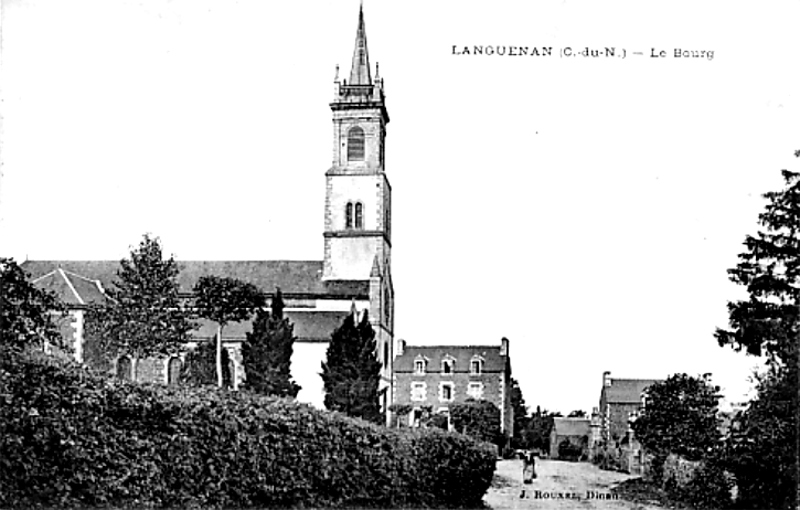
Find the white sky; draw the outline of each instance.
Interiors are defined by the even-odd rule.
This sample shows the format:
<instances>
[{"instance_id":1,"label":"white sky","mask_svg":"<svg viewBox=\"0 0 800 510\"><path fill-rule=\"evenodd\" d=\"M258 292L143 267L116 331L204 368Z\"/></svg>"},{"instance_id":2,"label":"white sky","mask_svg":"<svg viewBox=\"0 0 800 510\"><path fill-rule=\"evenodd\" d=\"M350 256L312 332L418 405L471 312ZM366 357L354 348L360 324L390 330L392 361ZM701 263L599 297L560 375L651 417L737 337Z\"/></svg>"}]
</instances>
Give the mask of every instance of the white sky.
<instances>
[{"instance_id":1,"label":"white sky","mask_svg":"<svg viewBox=\"0 0 800 510\"><path fill-rule=\"evenodd\" d=\"M564 412L596 406L604 369L619 377L665 377L674 372L711 373L730 399L741 401L754 360L717 346L712 331L727 322L726 301L744 296L726 277L763 207L762 192L781 188L780 168L799 168L792 151L800 148L798 2L686 1L367 1L364 7L370 56L385 79L389 114L387 168L393 188L393 272L396 295L396 335L412 344L471 343L497 344L503 335L511 340L512 365L528 404ZM357 0L283 2L186 0L2 1L2 180L0 184L0 255L36 259L121 259L146 231L160 237L166 250L180 259L321 259L325 172L331 164L331 102L335 64L348 74L358 15ZM626 48L627 59L453 56L453 44ZM714 50L714 60L635 57L632 50L650 54L651 48Z\"/></svg>"}]
</instances>

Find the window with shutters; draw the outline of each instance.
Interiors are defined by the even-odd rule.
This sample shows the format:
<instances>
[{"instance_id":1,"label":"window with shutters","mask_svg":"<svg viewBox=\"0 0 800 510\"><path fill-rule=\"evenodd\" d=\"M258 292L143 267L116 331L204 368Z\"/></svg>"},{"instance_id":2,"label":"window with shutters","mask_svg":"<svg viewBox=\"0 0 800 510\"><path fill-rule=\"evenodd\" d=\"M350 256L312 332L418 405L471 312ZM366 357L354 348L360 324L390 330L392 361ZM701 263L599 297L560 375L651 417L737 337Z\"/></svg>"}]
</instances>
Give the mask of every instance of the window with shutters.
<instances>
[{"instance_id":1,"label":"window with shutters","mask_svg":"<svg viewBox=\"0 0 800 510\"><path fill-rule=\"evenodd\" d=\"M453 400L454 391L453 388L453 383L440 383L440 394L439 396L441 401L449 402Z\"/></svg>"},{"instance_id":2,"label":"window with shutters","mask_svg":"<svg viewBox=\"0 0 800 510\"><path fill-rule=\"evenodd\" d=\"M365 156L365 138L363 129L357 126L352 128L348 132L348 136L347 157L348 161L363 161Z\"/></svg>"}]
</instances>

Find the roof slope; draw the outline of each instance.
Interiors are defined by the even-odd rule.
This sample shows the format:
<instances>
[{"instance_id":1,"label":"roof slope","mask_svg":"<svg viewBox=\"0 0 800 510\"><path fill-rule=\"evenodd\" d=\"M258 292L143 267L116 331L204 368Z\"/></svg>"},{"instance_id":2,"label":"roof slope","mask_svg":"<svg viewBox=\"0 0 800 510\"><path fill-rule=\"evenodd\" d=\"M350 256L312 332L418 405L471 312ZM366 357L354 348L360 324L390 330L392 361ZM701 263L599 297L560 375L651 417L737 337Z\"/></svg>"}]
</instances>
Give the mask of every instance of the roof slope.
<instances>
[{"instance_id":1,"label":"roof slope","mask_svg":"<svg viewBox=\"0 0 800 510\"><path fill-rule=\"evenodd\" d=\"M585 418L567 418L555 417L553 430L554 430L557 436L580 436L589 435L591 430L590 420Z\"/></svg>"},{"instance_id":2,"label":"roof slope","mask_svg":"<svg viewBox=\"0 0 800 510\"><path fill-rule=\"evenodd\" d=\"M278 261L177 261L180 270L178 281L181 293L190 293L193 287L200 277L214 275L235 278L255 285L265 292L270 293L278 286L285 295L321 296L334 296L344 298L366 298L369 293L369 280L322 281L323 261ZM99 280L105 288L111 288L120 267L119 261L25 261L20 265L35 278L48 273L59 267L90 280Z\"/></svg>"},{"instance_id":3,"label":"roof slope","mask_svg":"<svg viewBox=\"0 0 800 510\"><path fill-rule=\"evenodd\" d=\"M641 403L642 394L649 386L661 381L653 379L611 379L611 385L603 388L607 403L630 404Z\"/></svg>"},{"instance_id":4,"label":"roof slope","mask_svg":"<svg viewBox=\"0 0 800 510\"><path fill-rule=\"evenodd\" d=\"M509 357L500 355L501 346L487 345L443 345L439 346L406 346L402 355L395 358L394 367L396 372L412 372L414 368L414 361L420 356L428 360L429 364L427 370L436 372L440 371L440 363L447 356L455 358L455 372L468 373L470 369L470 362L475 355L480 356L484 361L483 372L504 372Z\"/></svg>"},{"instance_id":5,"label":"roof slope","mask_svg":"<svg viewBox=\"0 0 800 510\"><path fill-rule=\"evenodd\" d=\"M38 288L52 293L62 302L68 305L77 306L81 306L91 304L103 304L107 299L98 281L88 279L57 267L57 268L45 274L33 279L32 283Z\"/></svg>"},{"instance_id":6,"label":"roof slope","mask_svg":"<svg viewBox=\"0 0 800 510\"><path fill-rule=\"evenodd\" d=\"M293 333L299 342L330 342L332 332L341 324L349 312L327 311L315 311L311 309L307 311L286 311L284 315L294 327ZM246 334L252 331L252 320L228 323L223 330L223 338L227 340L237 340L241 341L246 339ZM218 327L215 322L204 319L198 319L194 321L198 328L191 333L195 338L214 338Z\"/></svg>"}]
</instances>

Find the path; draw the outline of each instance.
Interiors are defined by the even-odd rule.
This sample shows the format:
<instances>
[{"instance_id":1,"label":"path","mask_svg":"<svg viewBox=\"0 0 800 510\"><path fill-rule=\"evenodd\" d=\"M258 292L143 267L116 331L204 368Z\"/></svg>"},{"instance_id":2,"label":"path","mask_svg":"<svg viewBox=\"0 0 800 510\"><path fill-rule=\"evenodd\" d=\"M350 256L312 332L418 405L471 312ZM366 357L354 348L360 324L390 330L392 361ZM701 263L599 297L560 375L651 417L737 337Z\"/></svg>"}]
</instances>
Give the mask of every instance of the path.
<instances>
[{"instance_id":1,"label":"path","mask_svg":"<svg viewBox=\"0 0 800 510\"><path fill-rule=\"evenodd\" d=\"M635 503L619 499L610 489L624 481L635 477L622 473L601 470L592 464L537 459L536 469L538 478L528 485L522 485L522 460L510 460L498 461L495 476L495 481L484 498L485 503L494 510L505 509L530 509L537 508L556 509L649 510L657 510L663 507ZM524 497L520 497L524 488Z\"/></svg>"}]
</instances>

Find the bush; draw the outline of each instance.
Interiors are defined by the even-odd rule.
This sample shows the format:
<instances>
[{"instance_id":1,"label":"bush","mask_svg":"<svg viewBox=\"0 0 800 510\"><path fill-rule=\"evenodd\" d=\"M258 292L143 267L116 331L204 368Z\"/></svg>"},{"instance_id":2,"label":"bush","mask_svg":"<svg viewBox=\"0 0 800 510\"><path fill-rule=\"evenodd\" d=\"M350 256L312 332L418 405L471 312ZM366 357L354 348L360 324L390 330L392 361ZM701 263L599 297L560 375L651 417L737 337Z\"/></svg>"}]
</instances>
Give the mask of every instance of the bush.
<instances>
[{"instance_id":1,"label":"bush","mask_svg":"<svg viewBox=\"0 0 800 510\"><path fill-rule=\"evenodd\" d=\"M387 507L392 506L437 507L479 506L493 476L495 459L491 449L464 436L433 429L393 430L333 413L322 412L287 400L210 389L138 385L104 378L89 373L84 367L38 354L26 355L0 352L0 507L57 506L214 507Z\"/></svg>"}]
</instances>

